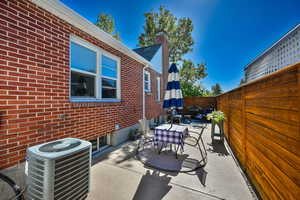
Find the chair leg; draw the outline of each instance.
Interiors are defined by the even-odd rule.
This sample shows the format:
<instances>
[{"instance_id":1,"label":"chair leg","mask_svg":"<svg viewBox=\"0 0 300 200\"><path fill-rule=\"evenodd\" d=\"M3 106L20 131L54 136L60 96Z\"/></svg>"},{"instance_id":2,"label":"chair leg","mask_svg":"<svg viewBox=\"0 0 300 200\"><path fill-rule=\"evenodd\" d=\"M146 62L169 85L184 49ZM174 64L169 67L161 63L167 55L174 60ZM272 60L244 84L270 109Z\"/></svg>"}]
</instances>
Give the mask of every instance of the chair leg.
<instances>
[{"instance_id":1,"label":"chair leg","mask_svg":"<svg viewBox=\"0 0 300 200\"><path fill-rule=\"evenodd\" d=\"M159 150L159 154L160 154L164 146L164 143L162 143L161 148Z\"/></svg>"},{"instance_id":2,"label":"chair leg","mask_svg":"<svg viewBox=\"0 0 300 200\"><path fill-rule=\"evenodd\" d=\"M145 147L149 141L146 137L143 141L143 150L145 150Z\"/></svg>"},{"instance_id":3,"label":"chair leg","mask_svg":"<svg viewBox=\"0 0 300 200\"><path fill-rule=\"evenodd\" d=\"M141 139L139 140L136 152L136 154L138 154L140 147L144 145L142 145L143 143L143 138L139 138ZM144 146L143 149L144 151Z\"/></svg>"},{"instance_id":4,"label":"chair leg","mask_svg":"<svg viewBox=\"0 0 300 200\"><path fill-rule=\"evenodd\" d=\"M202 150L199 143L197 143L197 145L199 149L200 153L202 157L202 160L205 160L205 158L203 154Z\"/></svg>"},{"instance_id":5,"label":"chair leg","mask_svg":"<svg viewBox=\"0 0 300 200\"><path fill-rule=\"evenodd\" d=\"M200 138L204 151L206 156L207 156L207 150L206 149L202 138Z\"/></svg>"},{"instance_id":6,"label":"chair leg","mask_svg":"<svg viewBox=\"0 0 300 200\"><path fill-rule=\"evenodd\" d=\"M200 150L200 152L205 166L207 163L207 152L203 141L201 137L200 139L204 150L204 154L206 155L203 155L203 153L201 149L200 145L198 142L198 146Z\"/></svg>"},{"instance_id":7,"label":"chair leg","mask_svg":"<svg viewBox=\"0 0 300 200\"><path fill-rule=\"evenodd\" d=\"M175 145L175 154L177 160L178 158L178 151L180 147L180 145L177 145L177 149Z\"/></svg>"}]
</instances>

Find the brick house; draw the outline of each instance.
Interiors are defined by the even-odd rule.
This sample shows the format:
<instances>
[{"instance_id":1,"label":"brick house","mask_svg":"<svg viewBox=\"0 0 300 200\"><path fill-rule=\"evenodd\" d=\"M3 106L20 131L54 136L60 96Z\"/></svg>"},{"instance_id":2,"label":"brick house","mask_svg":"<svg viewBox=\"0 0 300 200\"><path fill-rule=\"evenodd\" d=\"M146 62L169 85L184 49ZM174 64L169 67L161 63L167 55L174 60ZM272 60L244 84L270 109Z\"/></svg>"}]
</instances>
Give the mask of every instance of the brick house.
<instances>
[{"instance_id":1,"label":"brick house","mask_svg":"<svg viewBox=\"0 0 300 200\"><path fill-rule=\"evenodd\" d=\"M113 38L60 2L56 0L0 0L0 170L20 163L24 160L27 147L56 139L68 137L75 137L92 141L94 150L98 150L107 144L115 145L126 140L130 129L137 127L138 120L146 116L148 120L163 115L162 104L164 83L168 67L168 55L167 42L162 35L158 37L159 48L154 53L152 59L147 59Z\"/></svg>"}]
</instances>

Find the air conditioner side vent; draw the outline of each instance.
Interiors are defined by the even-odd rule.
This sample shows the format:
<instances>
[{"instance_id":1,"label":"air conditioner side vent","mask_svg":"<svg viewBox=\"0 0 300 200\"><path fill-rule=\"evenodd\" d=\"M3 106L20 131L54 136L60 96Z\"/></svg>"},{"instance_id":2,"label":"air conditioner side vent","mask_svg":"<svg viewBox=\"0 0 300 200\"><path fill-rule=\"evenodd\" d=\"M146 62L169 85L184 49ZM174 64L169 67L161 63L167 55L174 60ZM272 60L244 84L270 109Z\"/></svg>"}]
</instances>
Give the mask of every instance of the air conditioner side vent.
<instances>
[{"instance_id":1,"label":"air conditioner side vent","mask_svg":"<svg viewBox=\"0 0 300 200\"><path fill-rule=\"evenodd\" d=\"M70 195L82 188L86 188L88 184L88 179L85 177L89 177L90 153L90 149L83 150L58 160L56 160L55 167L55 185L54 189L55 199L59 199L69 194Z\"/></svg>"},{"instance_id":2,"label":"air conditioner side vent","mask_svg":"<svg viewBox=\"0 0 300 200\"><path fill-rule=\"evenodd\" d=\"M28 195L31 196L31 199L35 199L40 200L38 199L43 199L44 177L44 161L37 158L31 157L29 158L28 173L28 183L29 181Z\"/></svg>"}]
</instances>

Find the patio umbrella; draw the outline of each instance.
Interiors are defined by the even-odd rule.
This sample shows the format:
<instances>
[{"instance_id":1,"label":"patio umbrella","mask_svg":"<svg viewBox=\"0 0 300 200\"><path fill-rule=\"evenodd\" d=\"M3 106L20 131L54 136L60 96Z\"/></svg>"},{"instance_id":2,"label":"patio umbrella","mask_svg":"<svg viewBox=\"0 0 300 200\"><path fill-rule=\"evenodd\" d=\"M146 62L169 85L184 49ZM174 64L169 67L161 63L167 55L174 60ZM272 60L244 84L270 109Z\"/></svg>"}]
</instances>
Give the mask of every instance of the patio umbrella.
<instances>
[{"instance_id":1,"label":"patio umbrella","mask_svg":"<svg viewBox=\"0 0 300 200\"><path fill-rule=\"evenodd\" d=\"M172 63L168 71L168 79L167 86L164 99L163 106L164 109L170 109L171 111L171 121L173 124L173 114L176 108L183 108L183 101L182 92L180 87L179 76L179 71L175 63Z\"/></svg>"}]
</instances>

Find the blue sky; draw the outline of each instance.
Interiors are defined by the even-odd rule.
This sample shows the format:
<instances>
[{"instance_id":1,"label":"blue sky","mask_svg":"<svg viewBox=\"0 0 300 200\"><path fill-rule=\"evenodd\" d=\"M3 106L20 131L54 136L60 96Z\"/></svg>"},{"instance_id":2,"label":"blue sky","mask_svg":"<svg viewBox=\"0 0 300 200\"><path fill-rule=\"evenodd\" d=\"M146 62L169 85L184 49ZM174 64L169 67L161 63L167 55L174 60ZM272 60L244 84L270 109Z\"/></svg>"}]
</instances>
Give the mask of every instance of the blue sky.
<instances>
[{"instance_id":1,"label":"blue sky","mask_svg":"<svg viewBox=\"0 0 300 200\"><path fill-rule=\"evenodd\" d=\"M177 17L188 17L192 19L194 26L193 36L195 41L194 50L185 56L197 63L204 62L207 64L208 77L200 82L209 89L215 83L219 82L224 90L228 90L236 87L243 76L243 68L247 64L267 48L298 23L300 23L300 0L127 0L111 0L107 1L103 0L60 0L65 4L92 22L95 22L98 13L108 13L114 16L116 24L116 29L120 32L122 41L131 48L135 48L137 44L139 35L143 30L144 18L143 14L152 8L157 10L160 5L164 5L168 9Z\"/></svg>"}]
</instances>

